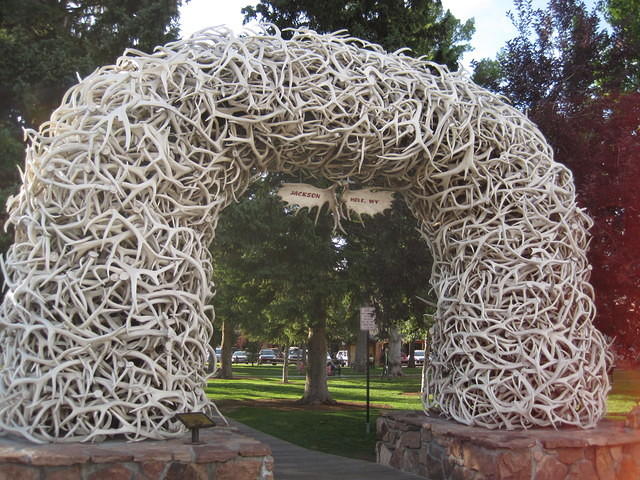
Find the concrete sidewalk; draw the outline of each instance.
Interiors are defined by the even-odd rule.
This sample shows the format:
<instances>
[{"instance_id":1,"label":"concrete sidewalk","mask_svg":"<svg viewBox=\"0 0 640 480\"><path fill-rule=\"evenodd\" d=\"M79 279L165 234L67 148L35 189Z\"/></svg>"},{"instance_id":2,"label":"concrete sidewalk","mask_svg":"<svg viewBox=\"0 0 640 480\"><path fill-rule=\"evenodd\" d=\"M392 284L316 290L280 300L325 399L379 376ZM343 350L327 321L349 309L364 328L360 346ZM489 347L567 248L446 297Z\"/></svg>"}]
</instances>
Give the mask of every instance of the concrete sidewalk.
<instances>
[{"instance_id":1,"label":"concrete sidewalk","mask_svg":"<svg viewBox=\"0 0 640 480\"><path fill-rule=\"evenodd\" d=\"M227 417L230 424L238 429L242 433L267 444L271 447L274 460L274 480L415 480L424 478L370 462L343 457L306 449L256 430Z\"/></svg>"}]
</instances>

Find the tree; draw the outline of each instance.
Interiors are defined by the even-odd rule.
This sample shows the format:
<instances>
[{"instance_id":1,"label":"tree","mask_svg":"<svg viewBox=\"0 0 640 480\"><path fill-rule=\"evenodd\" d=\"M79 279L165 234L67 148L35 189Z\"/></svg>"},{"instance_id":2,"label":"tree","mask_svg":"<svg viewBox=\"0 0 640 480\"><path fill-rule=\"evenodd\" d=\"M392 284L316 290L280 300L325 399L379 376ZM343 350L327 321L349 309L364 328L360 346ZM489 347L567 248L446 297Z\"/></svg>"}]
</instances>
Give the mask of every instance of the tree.
<instances>
[{"instance_id":1,"label":"tree","mask_svg":"<svg viewBox=\"0 0 640 480\"><path fill-rule=\"evenodd\" d=\"M274 174L258 179L239 203L228 208L232 211L222 217L217 229L213 252L218 293L222 295L216 299L217 317L233 321L253 338L269 339L286 344L298 338L302 329L306 331L309 357L303 403L332 403L326 382L327 324L341 318L332 314L341 310L343 290L337 275L341 264L340 245L335 242L330 217L322 215L317 224L305 213L296 215L297 210L285 208L283 203L276 195L276 189L286 177L280 174Z\"/></svg>"},{"instance_id":2,"label":"tree","mask_svg":"<svg viewBox=\"0 0 640 480\"><path fill-rule=\"evenodd\" d=\"M0 203L4 206L8 196L16 192L20 180L16 167L23 162L22 128L36 128L49 117L53 109L60 103L63 93L81 77L88 75L98 66L113 64L128 46L148 51L178 37L178 9L183 0L142 0L135 2L128 0L60 0L56 1L34 0L4 0L0 5L0 166L2 172L0 183ZM0 236L0 252L4 252L12 242L12 234ZM7 216L3 210L0 220L4 225Z\"/></svg>"},{"instance_id":3,"label":"tree","mask_svg":"<svg viewBox=\"0 0 640 480\"><path fill-rule=\"evenodd\" d=\"M608 20L611 31L610 42L605 52L607 69L604 73L606 77L602 83L607 90L625 92L638 92L640 88L640 3L636 0L608 0L603 4L604 16Z\"/></svg>"},{"instance_id":4,"label":"tree","mask_svg":"<svg viewBox=\"0 0 640 480\"><path fill-rule=\"evenodd\" d=\"M640 218L640 197L637 183L640 146L640 102L639 77L640 7L636 1L612 0L601 2L596 9L588 10L583 2L574 0L551 1L546 10L533 10L529 1L517 0L511 18L519 34L506 44L495 61L486 59L476 65L475 79L507 96L536 122L553 147L556 159L569 167L574 175L579 203L586 208L594 221L593 236L589 257L593 267L591 281L595 290L597 313L595 323L605 333L616 338L617 350L624 356L640 359L637 343L640 338L638 273L640 268L636 227ZM610 23L607 29L600 18L606 17Z\"/></svg>"},{"instance_id":5,"label":"tree","mask_svg":"<svg viewBox=\"0 0 640 480\"><path fill-rule=\"evenodd\" d=\"M457 63L462 54L471 47L465 42L469 41L475 29L471 19L463 24L448 11L444 10L440 0L331 0L320 2L312 0L262 0L254 7L249 5L241 10L245 16L245 22L255 19L272 23L280 29L306 27L322 33L326 33L346 29L350 35L381 45L390 52L408 47L416 55L424 55L430 60L447 65L452 69L457 69Z\"/></svg>"},{"instance_id":6,"label":"tree","mask_svg":"<svg viewBox=\"0 0 640 480\"><path fill-rule=\"evenodd\" d=\"M361 304L368 303L376 308L376 320L380 331L379 338L388 338L390 342L391 368L391 376L400 375L400 336L398 330L404 322L417 318L422 318L427 305L419 298L427 298L432 261L426 242L421 237L416 228L416 220L402 200L398 199L394 202L392 210L386 214L364 219L362 222L345 223L346 232L344 254L346 261L345 273L349 278L352 292L356 292Z\"/></svg>"}]
</instances>

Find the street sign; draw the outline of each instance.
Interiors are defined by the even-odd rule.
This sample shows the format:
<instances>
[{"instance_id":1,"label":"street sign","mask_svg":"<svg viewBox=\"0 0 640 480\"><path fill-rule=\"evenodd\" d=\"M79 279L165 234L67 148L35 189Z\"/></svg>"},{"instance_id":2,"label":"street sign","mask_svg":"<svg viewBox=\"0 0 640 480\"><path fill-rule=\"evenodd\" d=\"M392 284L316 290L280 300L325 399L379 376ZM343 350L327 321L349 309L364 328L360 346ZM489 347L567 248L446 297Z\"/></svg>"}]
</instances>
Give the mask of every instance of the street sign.
<instances>
[{"instance_id":1,"label":"street sign","mask_svg":"<svg viewBox=\"0 0 640 480\"><path fill-rule=\"evenodd\" d=\"M375 322L375 307L360 307L360 330L373 331L378 330Z\"/></svg>"}]
</instances>

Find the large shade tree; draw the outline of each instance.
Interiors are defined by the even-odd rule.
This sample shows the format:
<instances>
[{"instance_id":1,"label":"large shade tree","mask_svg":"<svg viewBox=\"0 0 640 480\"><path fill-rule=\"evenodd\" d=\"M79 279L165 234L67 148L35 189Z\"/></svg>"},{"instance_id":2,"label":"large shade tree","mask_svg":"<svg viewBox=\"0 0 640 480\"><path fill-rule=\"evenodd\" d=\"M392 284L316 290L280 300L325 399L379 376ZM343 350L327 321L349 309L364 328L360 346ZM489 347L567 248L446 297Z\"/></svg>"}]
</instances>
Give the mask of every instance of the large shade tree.
<instances>
[{"instance_id":1,"label":"large shade tree","mask_svg":"<svg viewBox=\"0 0 640 480\"><path fill-rule=\"evenodd\" d=\"M344 254L346 263L345 276L350 280L350 289L360 300L360 305L369 304L376 308L380 337L389 340L391 375L396 376L400 374L400 331L408 329L405 323L420 325L427 310L426 297L428 297L430 272L432 267L432 259L425 242L418 232L415 219L402 200L398 199L386 214L345 223L346 232Z\"/></svg>"},{"instance_id":2,"label":"large shade tree","mask_svg":"<svg viewBox=\"0 0 640 480\"><path fill-rule=\"evenodd\" d=\"M335 323L341 321L341 306L344 294L343 283L339 274L342 267L341 246L334 238L331 218L321 214L316 224L313 217L285 206L276 193L278 187L287 177L276 174L260 177L240 201L228 208L218 225L213 253L217 296L215 300L217 318L226 324L230 322L250 337L286 344L298 338L301 330L307 331L309 361L307 369L304 403L332 403L326 381L327 326L336 328Z\"/></svg>"}]
</instances>

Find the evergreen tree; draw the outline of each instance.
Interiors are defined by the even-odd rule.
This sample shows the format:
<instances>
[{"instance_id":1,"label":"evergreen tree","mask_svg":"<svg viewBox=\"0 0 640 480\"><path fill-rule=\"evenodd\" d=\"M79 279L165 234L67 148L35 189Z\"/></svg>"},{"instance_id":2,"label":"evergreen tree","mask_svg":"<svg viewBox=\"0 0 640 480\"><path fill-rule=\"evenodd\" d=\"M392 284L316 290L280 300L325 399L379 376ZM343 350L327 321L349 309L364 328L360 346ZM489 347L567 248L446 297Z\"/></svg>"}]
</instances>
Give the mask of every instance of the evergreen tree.
<instances>
[{"instance_id":1,"label":"evergreen tree","mask_svg":"<svg viewBox=\"0 0 640 480\"><path fill-rule=\"evenodd\" d=\"M279 29L307 27L321 33L328 33L346 29L350 35L381 45L388 51L409 48L416 56L423 55L435 62L448 65L452 69L457 69L457 63L464 52L470 49L468 42L475 29L473 21L469 20L463 24L448 10L444 10L440 0L331 0L320 2L312 0L261 0L255 7L247 6L242 10L245 15L245 22L254 19L275 24Z\"/></svg>"}]
</instances>

